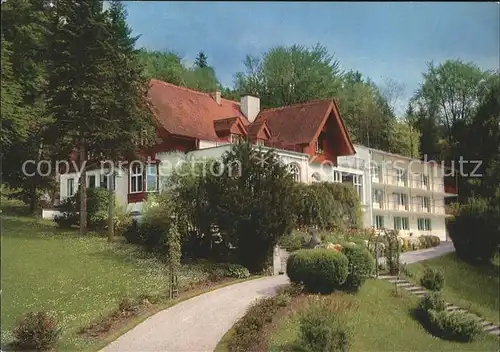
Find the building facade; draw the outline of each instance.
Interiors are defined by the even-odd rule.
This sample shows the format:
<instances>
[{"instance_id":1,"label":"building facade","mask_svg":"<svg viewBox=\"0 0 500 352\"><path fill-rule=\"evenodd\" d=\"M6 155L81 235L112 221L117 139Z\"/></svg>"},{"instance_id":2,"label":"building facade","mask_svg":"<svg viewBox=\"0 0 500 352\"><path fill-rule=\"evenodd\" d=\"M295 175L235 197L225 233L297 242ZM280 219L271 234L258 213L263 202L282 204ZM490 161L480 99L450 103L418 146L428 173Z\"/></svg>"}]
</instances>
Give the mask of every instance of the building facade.
<instances>
[{"instance_id":1,"label":"building facade","mask_svg":"<svg viewBox=\"0 0 500 352\"><path fill-rule=\"evenodd\" d=\"M147 158L147 164L131 161L114 168L114 176L108 175L110 170L104 162L103 167L87 171L87 186L110 188L112 176L118 203L130 212L139 214L148 195L159 192L174 168L180 164L219 158L239 139L243 138L262 148L275 150L283 162L288 165L297 182L335 182L352 184L361 199L364 227L383 227L400 229L402 233L435 234L445 240L444 219L444 197L448 196L444 189L441 175L431 176L418 161L352 144L334 100L323 100L271 109L260 109L259 98L245 96L238 102L222 99L219 92L208 94L195 91L152 79L149 94L157 126L156 145L141 150L142 157ZM60 201L75 194L78 188L79 173L68 173L60 176ZM397 169L372 167L374 162L386 165L390 160L403 162ZM410 164L415 164L416 174L398 170Z\"/></svg>"}]
</instances>

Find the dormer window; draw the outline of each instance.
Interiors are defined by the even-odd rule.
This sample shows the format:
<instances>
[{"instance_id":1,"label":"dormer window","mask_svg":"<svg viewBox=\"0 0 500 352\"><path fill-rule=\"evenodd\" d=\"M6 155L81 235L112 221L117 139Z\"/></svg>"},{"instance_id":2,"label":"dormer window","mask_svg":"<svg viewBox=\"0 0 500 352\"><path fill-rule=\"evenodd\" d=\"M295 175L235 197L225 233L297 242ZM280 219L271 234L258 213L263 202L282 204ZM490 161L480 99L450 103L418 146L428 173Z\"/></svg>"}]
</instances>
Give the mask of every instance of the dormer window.
<instances>
[{"instance_id":1,"label":"dormer window","mask_svg":"<svg viewBox=\"0 0 500 352\"><path fill-rule=\"evenodd\" d=\"M264 140L260 139L257 139L256 141L256 145L259 146L264 146Z\"/></svg>"}]
</instances>

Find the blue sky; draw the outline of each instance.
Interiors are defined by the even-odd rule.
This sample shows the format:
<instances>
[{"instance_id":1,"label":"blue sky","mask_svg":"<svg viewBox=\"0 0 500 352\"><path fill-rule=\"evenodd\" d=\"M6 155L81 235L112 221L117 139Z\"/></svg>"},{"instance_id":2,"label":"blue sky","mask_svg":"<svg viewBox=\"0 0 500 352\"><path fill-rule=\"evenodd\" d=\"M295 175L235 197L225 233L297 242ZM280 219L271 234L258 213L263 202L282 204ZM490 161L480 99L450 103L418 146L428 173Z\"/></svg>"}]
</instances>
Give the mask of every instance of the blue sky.
<instances>
[{"instance_id":1,"label":"blue sky","mask_svg":"<svg viewBox=\"0 0 500 352\"><path fill-rule=\"evenodd\" d=\"M151 2L129 1L126 6L129 14L128 20L135 34L141 34L138 46L159 50L167 49L175 51L188 63L192 62L201 49L205 52L219 79L225 85L232 85L234 73L244 69L243 60L246 54L259 55L274 46L297 44L309 46L319 42L327 47L340 62L343 68L358 70L379 84L389 78L406 85L400 105L404 104L418 86L427 62L432 60L438 63L449 58L459 58L466 61L473 61L485 69L499 69L500 6L497 2L483 3L419 3L415 2L399 3L373 3L267 2Z\"/></svg>"}]
</instances>

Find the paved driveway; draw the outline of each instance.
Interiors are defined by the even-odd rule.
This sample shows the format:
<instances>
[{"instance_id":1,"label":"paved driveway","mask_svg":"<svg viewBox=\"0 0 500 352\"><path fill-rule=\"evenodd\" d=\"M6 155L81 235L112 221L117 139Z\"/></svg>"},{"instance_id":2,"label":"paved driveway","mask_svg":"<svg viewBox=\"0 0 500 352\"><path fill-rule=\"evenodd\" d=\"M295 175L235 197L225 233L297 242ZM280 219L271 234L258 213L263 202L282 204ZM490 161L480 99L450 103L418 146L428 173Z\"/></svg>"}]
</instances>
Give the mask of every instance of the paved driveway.
<instances>
[{"instance_id":1,"label":"paved driveway","mask_svg":"<svg viewBox=\"0 0 500 352\"><path fill-rule=\"evenodd\" d=\"M158 313L150 317L120 337L102 350L102 352L164 352L182 352L186 351L195 352L213 351L217 344L223 336L245 312L249 305L258 298L273 295L277 287L287 283L288 279L284 274L245 282L224 287L190 299ZM438 247L411 252L402 253L402 261L408 264L435 257L454 251L452 243L444 242Z\"/></svg>"},{"instance_id":2,"label":"paved driveway","mask_svg":"<svg viewBox=\"0 0 500 352\"><path fill-rule=\"evenodd\" d=\"M120 337L102 350L104 352L122 352L126 351L143 352L157 352L164 351L175 352L188 351L192 352L199 351L213 351L222 337L245 312L249 305L256 299L274 294L277 287L288 283L288 278L284 275L275 276L252 280L224 287L190 299L158 313L150 317Z\"/></svg>"},{"instance_id":3,"label":"paved driveway","mask_svg":"<svg viewBox=\"0 0 500 352\"><path fill-rule=\"evenodd\" d=\"M402 253L401 256L401 261L404 263L409 264L429 259L443 255L447 253L453 252L455 251L452 241L448 242L442 242L439 246L431 248L420 250Z\"/></svg>"}]
</instances>

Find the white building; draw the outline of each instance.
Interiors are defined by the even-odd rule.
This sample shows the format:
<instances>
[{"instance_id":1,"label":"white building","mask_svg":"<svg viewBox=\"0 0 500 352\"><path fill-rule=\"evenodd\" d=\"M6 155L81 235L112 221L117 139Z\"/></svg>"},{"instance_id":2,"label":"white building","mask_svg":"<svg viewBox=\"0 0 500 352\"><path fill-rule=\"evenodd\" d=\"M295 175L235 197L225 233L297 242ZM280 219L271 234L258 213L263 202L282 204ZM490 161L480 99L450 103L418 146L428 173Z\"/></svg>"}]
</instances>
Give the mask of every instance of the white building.
<instances>
[{"instance_id":1,"label":"white building","mask_svg":"<svg viewBox=\"0 0 500 352\"><path fill-rule=\"evenodd\" d=\"M406 234L431 234L439 236L442 240L446 239L444 198L453 195L444 191L443 173L439 167L432 168L420 161L352 144L335 102L331 100L317 101L271 109L260 109L259 98L244 96L239 103L221 98L218 92L210 94L198 92L152 79L149 96L155 109L155 116L158 122L157 144L145 150L143 155L149 157L151 162L141 169L138 163L123 164L114 180L118 203L131 212L140 213L144 202L148 195L158 192L174 166L180 163L219 157L230 148L230 144L241 137L265 148L273 148L294 173L296 181L308 183L321 181L349 183L355 187L362 204L364 227L395 228ZM78 173L60 175L60 201L76 193L78 186ZM87 187L110 187L109 177L105 175L108 170L105 163L104 168L87 171Z\"/></svg>"}]
</instances>

